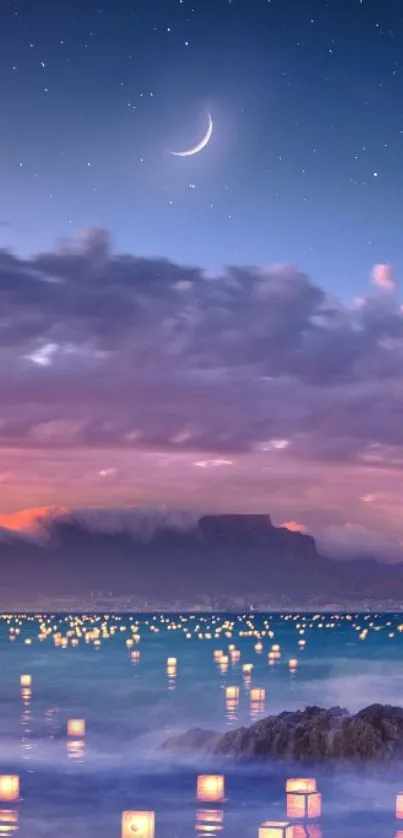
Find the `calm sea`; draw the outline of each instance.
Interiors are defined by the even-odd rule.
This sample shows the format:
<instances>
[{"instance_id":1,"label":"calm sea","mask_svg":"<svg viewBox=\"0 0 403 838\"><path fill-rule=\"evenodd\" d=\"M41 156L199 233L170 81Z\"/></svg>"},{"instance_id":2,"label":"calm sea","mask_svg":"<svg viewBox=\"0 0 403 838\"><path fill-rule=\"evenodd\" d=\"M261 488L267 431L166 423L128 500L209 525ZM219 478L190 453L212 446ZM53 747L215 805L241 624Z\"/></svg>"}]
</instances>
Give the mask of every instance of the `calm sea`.
<instances>
[{"instance_id":1,"label":"calm sea","mask_svg":"<svg viewBox=\"0 0 403 838\"><path fill-rule=\"evenodd\" d=\"M0 774L20 778L19 801L8 800L17 787L0 776L0 833L24 838L85 836L120 838L122 811L155 813L155 838L188 838L192 835L253 838L263 821L286 821L285 769L276 764L244 769L213 768L215 773L225 773L225 803L197 801L197 775L213 772L196 755L186 760L158 751L166 736L195 727L223 730L249 724L261 716L314 704L324 706L340 705L354 711L376 701L394 704L403 704L403 615L196 615L0 616ZM296 838L359 838L403 838L395 817L395 794L403 788L403 776L316 775L314 779L322 796L322 817L312 821L297 821ZM134 821L132 832L139 838L152 838L152 824ZM293 776L306 776L298 768Z\"/></svg>"}]
</instances>

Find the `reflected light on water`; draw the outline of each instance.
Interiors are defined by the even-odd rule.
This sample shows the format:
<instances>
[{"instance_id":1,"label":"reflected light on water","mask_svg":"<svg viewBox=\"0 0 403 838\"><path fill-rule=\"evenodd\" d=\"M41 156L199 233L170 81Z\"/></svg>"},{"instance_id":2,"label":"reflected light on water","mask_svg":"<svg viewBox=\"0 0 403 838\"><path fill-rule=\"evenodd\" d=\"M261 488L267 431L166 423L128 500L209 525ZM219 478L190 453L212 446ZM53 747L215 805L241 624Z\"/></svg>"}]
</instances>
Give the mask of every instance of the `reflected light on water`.
<instances>
[{"instance_id":1,"label":"reflected light on water","mask_svg":"<svg viewBox=\"0 0 403 838\"><path fill-rule=\"evenodd\" d=\"M202 834L207 834L213 838L213 836L223 829L224 814L223 810L211 809L199 809L196 813L196 819L195 830Z\"/></svg>"},{"instance_id":2,"label":"reflected light on water","mask_svg":"<svg viewBox=\"0 0 403 838\"><path fill-rule=\"evenodd\" d=\"M292 825L287 822L267 821L260 825L258 834L259 838L294 838L294 829Z\"/></svg>"},{"instance_id":3,"label":"reflected light on water","mask_svg":"<svg viewBox=\"0 0 403 838\"><path fill-rule=\"evenodd\" d=\"M19 814L17 810L8 809L0 810L0 834L6 836L18 830L19 826Z\"/></svg>"}]
</instances>

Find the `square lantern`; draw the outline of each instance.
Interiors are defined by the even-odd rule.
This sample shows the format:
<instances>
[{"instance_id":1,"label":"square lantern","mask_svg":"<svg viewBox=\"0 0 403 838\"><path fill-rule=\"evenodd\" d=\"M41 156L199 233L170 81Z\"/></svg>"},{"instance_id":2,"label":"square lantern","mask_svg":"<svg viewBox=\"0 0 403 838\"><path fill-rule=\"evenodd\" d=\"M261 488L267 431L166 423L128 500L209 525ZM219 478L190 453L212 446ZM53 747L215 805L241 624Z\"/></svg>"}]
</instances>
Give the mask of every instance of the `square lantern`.
<instances>
[{"instance_id":1,"label":"square lantern","mask_svg":"<svg viewBox=\"0 0 403 838\"><path fill-rule=\"evenodd\" d=\"M287 817L294 819L305 818L319 818L321 815L322 802L321 793L314 791L316 792L287 792Z\"/></svg>"},{"instance_id":2,"label":"square lantern","mask_svg":"<svg viewBox=\"0 0 403 838\"><path fill-rule=\"evenodd\" d=\"M250 699L252 702L263 703L265 702L266 692L264 688L254 688L250 690Z\"/></svg>"},{"instance_id":3,"label":"square lantern","mask_svg":"<svg viewBox=\"0 0 403 838\"><path fill-rule=\"evenodd\" d=\"M227 686L225 690L225 695L227 700L229 700L237 702L239 699L239 687L235 686Z\"/></svg>"},{"instance_id":4,"label":"square lantern","mask_svg":"<svg viewBox=\"0 0 403 838\"><path fill-rule=\"evenodd\" d=\"M121 838L133 838L134 835L137 838L154 838L155 830L155 813L151 811L125 811L122 813L121 824Z\"/></svg>"},{"instance_id":5,"label":"square lantern","mask_svg":"<svg viewBox=\"0 0 403 838\"><path fill-rule=\"evenodd\" d=\"M0 801L5 802L12 802L20 800L20 783L18 775L0 775Z\"/></svg>"},{"instance_id":6,"label":"square lantern","mask_svg":"<svg viewBox=\"0 0 403 838\"><path fill-rule=\"evenodd\" d=\"M197 779L197 800L204 802L224 802L225 788L225 779L223 775L199 775Z\"/></svg>"},{"instance_id":7,"label":"square lantern","mask_svg":"<svg viewBox=\"0 0 403 838\"><path fill-rule=\"evenodd\" d=\"M396 808L395 810L396 818L400 820L403 820L403 792L399 792L396 796Z\"/></svg>"},{"instance_id":8,"label":"square lantern","mask_svg":"<svg viewBox=\"0 0 403 838\"><path fill-rule=\"evenodd\" d=\"M67 723L67 735L72 737L79 738L85 736L86 728L86 724L84 719L69 719Z\"/></svg>"},{"instance_id":9,"label":"square lantern","mask_svg":"<svg viewBox=\"0 0 403 838\"><path fill-rule=\"evenodd\" d=\"M20 677L20 686L23 687L31 687L32 683L32 676L28 674L22 674Z\"/></svg>"},{"instance_id":10,"label":"square lantern","mask_svg":"<svg viewBox=\"0 0 403 838\"><path fill-rule=\"evenodd\" d=\"M294 838L294 828L290 823L286 822L266 821L259 828L259 838Z\"/></svg>"},{"instance_id":11,"label":"square lantern","mask_svg":"<svg viewBox=\"0 0 403 838\"><path fill-rule=\"evenodd\" d=\"M286 782L286 792L306 792L304 793L315 792L317 789L317 783L315 778L289 778Z\"/></svg>"}]
</instances>

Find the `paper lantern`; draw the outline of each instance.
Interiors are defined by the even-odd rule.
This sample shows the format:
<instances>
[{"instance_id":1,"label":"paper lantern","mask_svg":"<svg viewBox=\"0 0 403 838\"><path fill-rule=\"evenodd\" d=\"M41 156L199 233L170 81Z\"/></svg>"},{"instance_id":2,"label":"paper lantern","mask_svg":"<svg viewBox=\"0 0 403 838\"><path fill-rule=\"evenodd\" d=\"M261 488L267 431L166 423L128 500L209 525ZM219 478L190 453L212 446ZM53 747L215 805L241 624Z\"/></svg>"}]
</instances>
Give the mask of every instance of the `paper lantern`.
<instances>
[{"instance_id":1,"label":"paper lantern","mask_svg":"<svg viewBox=\"0 0 403 838\"><path fill-rule=\"evenodd\" d=\"M10 802L19 800L20 796L20 784L18 775L0 775L0 801L5 802Z\"/></svg>"},{"instance_id":2,"label":"paper lantern","mask_svg":"<svg viewBox=\"0 0 403 838\"><path fill-rule=\"evenodd\" d=\"M32 676L28 674L22 674L20 677L20 686L23 687L31 687L32 683Z\"/></svg>"},{"instance_id":3,"label":"paper lantern","mask_svg":"<svg viewBox=\"0 0 403 838\"><path fill-rule=\"evenodd\" d=\"M223 775L199 775L197 779L197 799L202 802L224 802L225 786L225 779Z\"/></svg>"},{"instance_id":4,"label":"paper lantern","mask_svg":"<svg viewBox=\"0 0 403 838\"><path fill-rule=\"evenodd\" d=\"M265 702L266 692L264 688L254 688L250 690L250 699L253 703L254 702L261 704Z\"/></svg>"},{"instance_id":5,"label":"paper lantern","mask_svg":"<svg viewBox=\"0 0 403 838\"><path fill-rule=\"evenodd\" d=\"M242 669L243 673L248 674L249 674L252 672L253 668L253 664L249 663L245 663L244 665L243 663Z\"/></svg>"},{"instance_id":6,"label":"paper lantern","mask_svg":"<svg viewBox=\"0 0 403 838\"><path fill-rule=\"evenodd\" d=\"M259 838L294 838L294 830L292 825L287 822L266 821L259 828Z\"/></svg>"},{"instance_id":7,"label":"paper lantern","mask_svg":"<svg viewBox=\"0 0 403 838\"><path fill-rule=\"evenodd\" d=\"M167 660L167 666L170 667L176 667L177 665L177 658L173 657L169 657Z\"/></svg>"},{"instance_id":8,"label":"paper lantern","mask_svg":"<svg viewBox=\"0 0 403 838\"><path fill-rule=\"evenodd\" d=\"M121 838L133 838L134 834L137 838L154 838L155 830L155 813L151 811L125 811L122 813L121 824Z\"/></svg>"},{"instance_id":9,"label":"paper lantern","mask_svg":"<svg viewBox=\"0 0 403 838\"><path fill-rule=\"evenodd\" d=\"M403 820L403 792L399 792L396 796L396 808L395 812L396 814L396 818L400 820L400 819Z\"/></svg>"},{"instance_id":10,"label":"paper lantern","mask_svg":"<svg viewBox=\"0 0 403 838\"><path fill-rule=\"evenodd\" d=\"M227 700L233 701L237 702L239 699L239 687L235 686L227 686L225 690L225 695Z\"/></svg>"},{"instance_id":11,"label":"paper lantern","mask_svg":"<svg viewBox=\"0 0 403 838\"><path fill-rule=\"evenodd\" d=\"M286 792L303 792L308 793L317 791L317 782L315 778L289 778L286 782Z\"/></svg>"},{"instance_id":12,"label":"paper lantern","mask_svg":"<svg viewBox=\"0 0 403 838\"><path fill-rule=\"evenodd\" d=\"M216 661L220 660L220 659L223 655L223 651L221 650L215 650L213 654L213 656Z\"/></svg>"},{"instance_id":13,"label":"paper lantern","mask_svg":"<svg viewBox=\"0 0 403 838\"><path fill-rule=\"evenodd\" d=\"M294 819L305 818L319 818L321 814L322 801L320 792L292 792L287 794L287 817Z\"/></svg>"},{"instance_id":14,"label":"paper lantern","mask_svg":"<svg viewBox=\"0 0 403 838\"><path fill-rule=\"evenodd\" d=\"M289 662L289 668L291 671L295 671L297 669L298 665L298 660L296 659L290 659Z\"/></svg>"},{"instance_id":15,"label":"paper lantern","mask_svg":"<svg viewBox=\"0 0 403 838\"><path fill-rule=\"evenodd\" d=\"M69 719L67 723L67 735L72 737L79 738L85 736L86 728L85 719Z\"/></svg>"},{"instance_id":16,"label":"paper lantern","mask_svg":"<svg viewBox=\"0 0 403 838\"><path fill-rule=\"evenodd\" d=\"M131 652L131 660L134 662L138 662L140 659L140 651L136 650L135 650Z\"/></svg>"}]
</instances>

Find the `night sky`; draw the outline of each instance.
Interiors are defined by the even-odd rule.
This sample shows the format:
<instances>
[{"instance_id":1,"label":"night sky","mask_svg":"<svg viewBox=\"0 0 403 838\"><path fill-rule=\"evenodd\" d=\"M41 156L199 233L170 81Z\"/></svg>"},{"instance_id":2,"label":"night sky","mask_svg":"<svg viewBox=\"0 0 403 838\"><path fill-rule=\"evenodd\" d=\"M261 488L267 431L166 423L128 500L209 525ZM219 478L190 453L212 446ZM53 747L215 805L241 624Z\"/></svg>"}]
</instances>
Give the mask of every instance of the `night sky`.
<instances>
[{"instance_id":1,"label":"night sky","mask_svg":"<svg viewBox=\"0 0 403 838\"><path fill-rule=\"evenodd\" d=\"M271 513L276 523L291 522L335 543L371 543L382 553L403 543L400 503L403 460L403 316L397 287L402 274L403 170L403 11L401 0L112 0L58 3L47 0L9 0L0 12L0 72L2 99L0 122L0 327L0 513L41 506L165 506ZM201 153L184 158L169 154L195 146L206 132L210 113L214 126L211 141Z\"/></svg>"}]
</instances>

